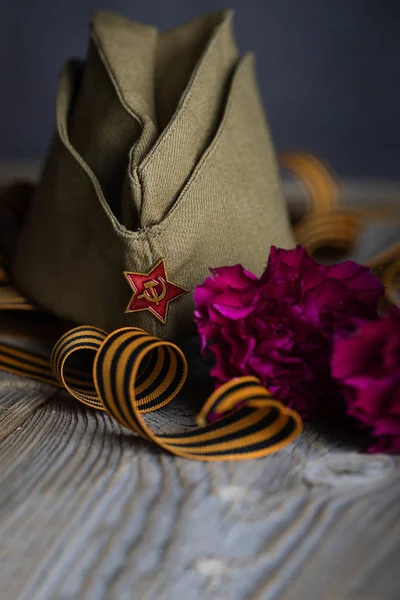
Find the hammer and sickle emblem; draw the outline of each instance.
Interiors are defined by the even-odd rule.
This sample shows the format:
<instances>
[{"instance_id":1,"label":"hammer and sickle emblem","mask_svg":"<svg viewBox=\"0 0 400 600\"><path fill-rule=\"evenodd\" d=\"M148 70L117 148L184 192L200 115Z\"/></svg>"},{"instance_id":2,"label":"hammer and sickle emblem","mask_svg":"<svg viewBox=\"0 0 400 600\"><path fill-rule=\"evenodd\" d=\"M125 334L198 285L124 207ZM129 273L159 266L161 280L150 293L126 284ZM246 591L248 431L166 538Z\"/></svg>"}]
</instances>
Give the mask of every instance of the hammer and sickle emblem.
<instances>
[{"instance_id":1,"label":"hammer and sickle emblem","mask_svg":"<svg viewBox=\"0 0 400 600\"><path fill-rule=\"evenodd\" d=\"M158 280L153 280L143 283L144 292L136 298L139 299L145 299L150 302L154 303L158 306L163 299L165 298L167 290L166 284L165 280L161 277L159 277ZM161 283L162 288L161 293L158 295L155 288Z\"/></svg>"},{"instance_id":2,"label":"hammer and sickle emblem","mask_svg":"<svg viewBox=\"0 0 400 600\"><path fill-rule=\"evenodd\" d=\"M169 280L166 269L165 259L160 259L156 264L149 272L144 273L125 271L124 274L129 284L133 291L133 295L125 312L127 313L144 311L148 311L155 317L165 325L167 321L168 311L170 303L175 300L188 293L188 290L177 284Z\"/></svg>"}]
</instances>

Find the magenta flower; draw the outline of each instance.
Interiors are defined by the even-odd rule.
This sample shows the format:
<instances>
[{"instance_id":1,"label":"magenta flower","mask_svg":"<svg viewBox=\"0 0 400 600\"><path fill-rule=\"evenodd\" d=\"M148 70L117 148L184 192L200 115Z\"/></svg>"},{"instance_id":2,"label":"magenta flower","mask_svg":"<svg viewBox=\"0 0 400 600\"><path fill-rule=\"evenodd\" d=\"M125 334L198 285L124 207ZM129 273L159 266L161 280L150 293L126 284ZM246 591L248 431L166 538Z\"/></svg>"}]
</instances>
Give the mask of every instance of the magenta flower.
<instances>
[{"instance_id":1,"label":"magenta flower","mask_svg":"<svg viewBox=\"0 0 400 600\"><path fill-rule=\"evenodd\" d=\"M195 316L204 353L208 347L215 356L215 365L211 373L218 385L236 376L245 375L256 375L277 399L294 408L305 418L314 419L343 416L345 411L344 401L330 373L330 362L334 340L347 336L355 329L354 319L377 320L377 304L384 288L367 268L349 261L330 267L317 264L301 246L289 251L272 247L266 270L259 279L239 265L215 269L212 276L196 289L194 297L196 306Z\"/></svg>"},{"instance_id":2,"label":"magenta flower","mask_svg":"<svg viewBox=\"0 0 400 600\"><path fill-rule=\"evenodd\" d=\"M347 402L347 413L364 426L369 427L376 441L369 449L370 452L400 452L400 308L392 307L380 321L363 323L355 334L336 343L332 361L332 374L341 385Z\"/></svg>"}]
</instances>

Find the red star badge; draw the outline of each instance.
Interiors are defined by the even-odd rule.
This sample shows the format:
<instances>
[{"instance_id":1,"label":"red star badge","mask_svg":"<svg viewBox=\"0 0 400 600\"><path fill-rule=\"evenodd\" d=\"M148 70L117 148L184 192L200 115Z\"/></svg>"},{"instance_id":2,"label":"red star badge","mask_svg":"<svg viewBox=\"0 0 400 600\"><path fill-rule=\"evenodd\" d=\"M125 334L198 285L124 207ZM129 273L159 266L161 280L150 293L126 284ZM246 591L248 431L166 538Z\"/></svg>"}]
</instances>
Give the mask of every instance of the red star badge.
<instances>
[{"instance_id":1,"label":"red star badge","mask_svg":"<svg viewBox=\"0 0 400 600\"><path fill-rule=\"evenodd\" d=\"M158 319L164 324L166 323L169 305L170 302L189 292L188 290L169 281L166 270L165 260L161 259L149 273L123 272L134 293L125 312L127 313L148 310Z\"/></svg>"}]
</instances>

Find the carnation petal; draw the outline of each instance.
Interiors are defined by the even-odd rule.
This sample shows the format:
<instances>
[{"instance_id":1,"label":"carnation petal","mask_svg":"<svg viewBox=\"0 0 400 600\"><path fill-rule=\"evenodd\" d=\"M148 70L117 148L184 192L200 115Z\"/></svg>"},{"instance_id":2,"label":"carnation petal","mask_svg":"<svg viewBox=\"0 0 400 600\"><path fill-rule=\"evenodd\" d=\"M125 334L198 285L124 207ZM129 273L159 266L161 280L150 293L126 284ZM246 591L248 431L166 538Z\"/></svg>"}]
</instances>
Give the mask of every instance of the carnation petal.
<instances>
[{"instance_id":1,"label":"carnation petal","mask_svg":"<svg viewBox=\"0 0 400 600\"><path fill-rule=\"evenodd\" d=\"M223 281L225 285L230 286L235 289L239 289L245 288L251 284L258 281L258 279L255 275L248 271L240 264L237 264L233 266L220 267L212 270L216 275L216 280Z\"/></svg>"},{"instance_id":2,"label":"carnation petal","mask_svg":"<svg viewBox=\"0 0 400 600\"><path fill-rule=\"evenodd\" d=\"M342 387L347 403L347 412L361 423L370 428L376 439L369 451L374 452L378 448L393 452L397 446L394 440L400 440L400 309L392 309L380 320L361 323L358 331L350 338L341 340L335 343L332 361L332 374ZM389 352L391 360L386 360Z\"/></svg>"},{"instance_id":3,"label":"carnation petal","mask_svg":"<svg viewBox=\"0 0 400 600\"><path fill-rule=\"evenodd\" d=\"M211 289L206 285L196 286L194 293L194 302L197 307L203 307L207 308L208 305L217 295L216 291L211 288Z\"/></svg>"},{"instance_id":4,"label":"carnation petal","mask_svg":"<svg viewBox=\"0 0 400 600\"><path fill-rule=\"evenodd\" d=\"M347 288L353 292L357 299L367 303L370 310L376 311L379 298L383 295L384 287L380 280L375 276L369 268L358 264L352 261L346 261L329 267L327 273L330 278L334 278L345 282Z\"/></svg>"},{"instance_id":5,"label":"carnation petal","mask_svg":"<svg viewBox=\"0 0 400 600\"><path fill-rule=\"evenodd\" d=\"M245 318L254 310L253 306L247 306L241 307L229 306L218 304L214 304L214 308L222 315L227 318L233 320L237 320Z\"/></svg>"}]
</instances>

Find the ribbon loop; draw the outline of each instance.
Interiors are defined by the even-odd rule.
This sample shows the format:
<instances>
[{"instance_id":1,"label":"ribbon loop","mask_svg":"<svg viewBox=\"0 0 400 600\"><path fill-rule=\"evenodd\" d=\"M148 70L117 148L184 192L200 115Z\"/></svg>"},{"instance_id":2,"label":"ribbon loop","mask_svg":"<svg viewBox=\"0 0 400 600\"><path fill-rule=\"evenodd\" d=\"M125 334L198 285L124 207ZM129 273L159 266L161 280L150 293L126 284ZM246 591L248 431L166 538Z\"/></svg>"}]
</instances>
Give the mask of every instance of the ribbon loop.
<instances>
[{"instance_id":1,"label":"ribbon loop","mask_svg":"<svg viewBox=\"0 0 400 600\"><path fill-rule=\"evenodd\" d=\"M97 409L104 410L103 405L97 394L92 375L92 369L87 369L76 367L70 365L72 359L84 352L93 353L93 363L102 342L106 339L107 335L105 331L92 327L89 328L82 326L73 329L62 336L53 348L50 361L52 371L54 376L61 386L65 388L71 395L83 403Z\"/></svg>"},{"instance_id":2,"label":"ribbon loop","mask_svg":"<svg viewBox=\"0 0 400 600\"><path fill-rule=\"evenodd\" d=\"M140 329L128 327L117 330L109 334L98 328L81 326L67 332L54 346L50 362L31 353L6 345L0 345L0 369L6 370L64 388L79 401L93 408L103 410L125 427L132 430L145 439L176 455L201 461L230 460L241 460L260 457L275 452L287 445L298 436L302 428L301 416L274 400L256 377L242 377L231 380L214 391L204 405L197 419L199 426L182 433L157 435L151 430L143 415L165 406L179 394L187 377L187 362L180 348L172 343L152 336ZM82 360L84 353L91 363L85 367Z\"/></svg>"}]
</instances>

